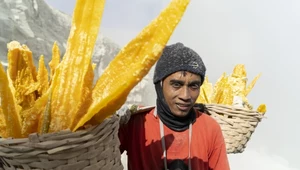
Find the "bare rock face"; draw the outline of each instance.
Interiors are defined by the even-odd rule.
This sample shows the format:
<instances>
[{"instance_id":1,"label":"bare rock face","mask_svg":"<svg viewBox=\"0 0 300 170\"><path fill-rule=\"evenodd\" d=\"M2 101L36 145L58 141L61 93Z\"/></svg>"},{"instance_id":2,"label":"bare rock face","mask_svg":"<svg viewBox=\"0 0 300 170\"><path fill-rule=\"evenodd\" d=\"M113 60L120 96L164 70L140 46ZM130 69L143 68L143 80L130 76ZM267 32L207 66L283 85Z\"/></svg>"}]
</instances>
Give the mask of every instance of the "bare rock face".
<instances>
[{"instance_id":1,"label":"bare rock face","mask_svg":"<svg viewBox=\"0 0 300 170\"><path fill-rule=\"evenodd\" d=\"M60 49L62 58L65 51L66 45L71 25L71 16L68 15L51 7L43 0L0 0L0 61L5 64L7 61L7 43L13 40L19 41L21 44L25 44L29 47L33 54L35 64L37 66L40 55L44 55L46 64L51 60L53 43L56 41ZM103 35L99 34L95 47L93 57L93 62L97 64L95 75L95 80L101 75L103 71L109 63L116 55L121 48L111 40ZM127 103L131 104L133 103L138 104L143 101L142 96L149 79L147 75L132 91L128 97Z\"/></svg>"},{"instance_id":2,"label":"bare rock face","mask_svg":"<svg viewBox=\"0 0 300 170\"><path fill-rule=\"evenodd\" d=\"M45 61L49 62L51 58L51 51L54 41L58 41L57 42L61 50L61 55L64 54L66 43L68 36L71 24L70 17L58 11L51 9L44 1L36 0L30 0L24 1L20 0L14 1L6 0L0 4L0 9L1 17L0 24L1 28L0 51L1 60L6 61L6 57L7 51L6 44L13 40L18 40L21 44L25 44L32 50L36 64L40 55L45 55Z\"/></svg>"},{"instance_id":3,"label":"bare rock face","mask_svg":"<svg viewBox=\"0 0 300 170\"><path fill-rule=\"evenodd\" d=\"M65 52L66 45L71 25L71 16L65 14L52 8L43 0L18 0L14 1L10 0L6 0L0 3L0 24L1 28L0 37L0 59L6 63L7 57L6 58L7 50L6 44L13 40L17 40L22 44L26 44L31 49L33 53L35 63L36 65L41 54L45 56L45 62L48 63L51 59L52 54L51 51L53 44L56 41L59 46L61 53L61 58ZM120 49L118 45L114 43L106 37L100 34L97 40L93 57L93 62L98 64L101 58L104 57L111 59L117 54ZM96 71L96 77L100 76Z\"/></svg>"}]
</instances>

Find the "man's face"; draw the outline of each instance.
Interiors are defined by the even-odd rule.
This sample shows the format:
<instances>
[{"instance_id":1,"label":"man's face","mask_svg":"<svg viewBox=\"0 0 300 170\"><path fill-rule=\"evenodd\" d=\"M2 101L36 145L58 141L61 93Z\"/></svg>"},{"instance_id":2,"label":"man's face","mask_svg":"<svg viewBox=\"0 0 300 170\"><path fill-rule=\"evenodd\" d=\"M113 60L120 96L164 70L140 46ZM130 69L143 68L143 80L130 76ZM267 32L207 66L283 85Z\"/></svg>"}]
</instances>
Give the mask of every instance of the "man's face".
<instances>
[{"instance_id":1,"label":"man's face","mask_svg":"<svg viewBox=\"0 0 300 170\"><path fill-rule=\"evenodd\" d=\"M163 94L168 105L172 113L177 116L181 117L186 116L196 101L200 92L201 79L200 76L186 71L180 71L172 74L167 77L163 80L163 84L162 86L163 90Z\"/></svg>"}]
</instances>

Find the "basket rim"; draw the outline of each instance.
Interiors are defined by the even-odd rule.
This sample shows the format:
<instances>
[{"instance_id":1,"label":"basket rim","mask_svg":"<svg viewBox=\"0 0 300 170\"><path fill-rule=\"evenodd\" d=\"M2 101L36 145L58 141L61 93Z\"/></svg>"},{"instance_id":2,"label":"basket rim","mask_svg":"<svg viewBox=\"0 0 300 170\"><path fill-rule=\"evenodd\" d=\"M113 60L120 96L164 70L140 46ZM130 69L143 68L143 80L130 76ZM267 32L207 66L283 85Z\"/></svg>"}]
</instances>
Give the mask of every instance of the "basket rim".
<instances>
[{"instance_id":1,"label":"basket rim","mask_svg":"<svg viewBox=\"0 0 300 170\"><path fill-rule=\"evenodd\" d=\"M90 126L87 126L84 128L79 129L75 131L74 132L69 129L64 129L59 131L46 133L44 134L39 134L38 132L30 133L27 137L17 138L10 137L4 138L0 137L0 146L2 145L15 144L28 142L32 140L33 142L37 142L39 141L34 141L35 139L34 138L38 137L38 138L46 140L48 138L56 139L55 138L55 137L59 137L60 138L63 136L67 136L71 135L72 136L77 136L75 135L81 136L86 135L86 134L103 126L104 128L109 122L113 122L114 120L114 126L116 126L118 124L116 123L119 118L119 116L115 114L113 114L105 119L99 124L94 125Z\"/></svg>"}]
</instances>

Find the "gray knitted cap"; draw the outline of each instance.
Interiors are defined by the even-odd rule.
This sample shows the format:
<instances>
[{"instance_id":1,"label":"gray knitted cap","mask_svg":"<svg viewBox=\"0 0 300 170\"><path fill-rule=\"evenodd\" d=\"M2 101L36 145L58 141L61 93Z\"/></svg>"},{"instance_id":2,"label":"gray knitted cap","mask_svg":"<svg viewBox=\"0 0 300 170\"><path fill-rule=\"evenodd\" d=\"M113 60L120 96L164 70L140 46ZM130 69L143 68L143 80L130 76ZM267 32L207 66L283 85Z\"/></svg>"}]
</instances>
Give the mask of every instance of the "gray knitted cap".
<instances>
[{"instance_id":1,"label":"gray knitted cap","mask_svg":"<svg viewBox=\"0 0 300 170\"><path fill-rule=\"evenodd\" d=\"M206 68L200 56L193 50L185 46L181 43L177 43L165 47L160 58L157 62L155 68L153 80L154 84L162 80L171 74L176 72L179 71L187 71L195 74L200 75L202 83L204 80L206 69Z\"/></svg>"}]
</instances>

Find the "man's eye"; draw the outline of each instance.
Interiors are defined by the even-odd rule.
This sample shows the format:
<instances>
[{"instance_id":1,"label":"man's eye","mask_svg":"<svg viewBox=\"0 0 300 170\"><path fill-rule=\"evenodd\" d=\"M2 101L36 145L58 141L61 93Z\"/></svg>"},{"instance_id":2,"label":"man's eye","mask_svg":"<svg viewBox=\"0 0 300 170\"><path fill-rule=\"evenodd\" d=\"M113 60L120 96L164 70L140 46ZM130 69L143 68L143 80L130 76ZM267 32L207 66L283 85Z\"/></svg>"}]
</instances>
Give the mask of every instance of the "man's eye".
<instances>
[{"instance_id":1,"label":"man's eye","mask_svg":"<svg viewBox=\"0 0 300 170\"><path fill-rule=\"evenodd\" d=\"M200 85L198 84L192 84L190 87L193 89L199 89L200 87Z\"/></svg>"},{"instance_id":2,"label":"man's eye","mask_svg":"<svg viewBox=\"0 0 300 170\"><path fill-rule=\"evenodd\" d=\"M175 88L177 88L181 87L181 84L179 83L174 83L171 85Z\"/></svg>"}]
</instances>

